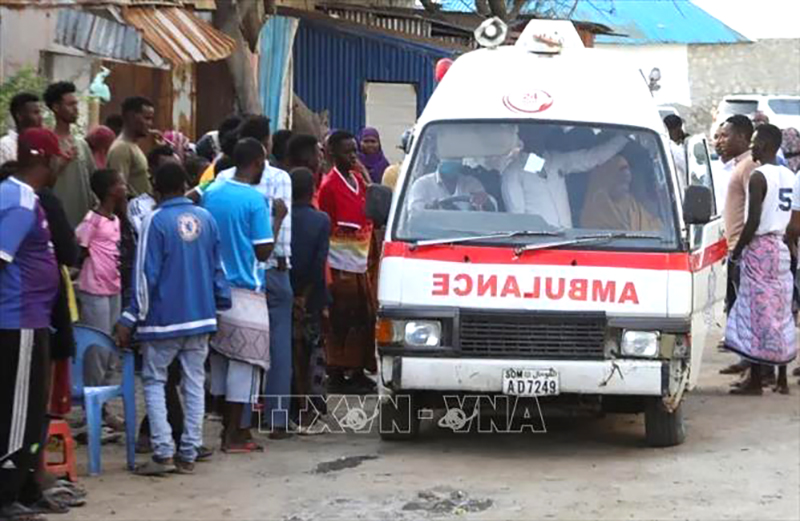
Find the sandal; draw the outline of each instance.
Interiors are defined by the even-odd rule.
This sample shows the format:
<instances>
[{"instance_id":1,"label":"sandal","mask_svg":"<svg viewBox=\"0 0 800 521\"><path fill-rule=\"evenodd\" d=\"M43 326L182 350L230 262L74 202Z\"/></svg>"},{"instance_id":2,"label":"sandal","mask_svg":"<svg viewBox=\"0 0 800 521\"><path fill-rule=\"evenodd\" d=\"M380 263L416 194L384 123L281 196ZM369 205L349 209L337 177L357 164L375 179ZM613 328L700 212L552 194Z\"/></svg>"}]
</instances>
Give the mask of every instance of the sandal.
<instances>
[{"instance_id":1,"label":"sandal","mask_svg":"<svg viewBox=\"0 0 800 521\"><path fill-rule=\"evenodd\" d=\"M16 502L0 508L0 519L11 521L46 521L47 518L40 514L21 504L21 503Z\"/></svg>"},{"instance_id":2,"label":"sandal","mask_svg":"<svg viewBox=\"0 0 800 521\"><path fill-rule=\"evenodd\" d=\"M86 500L68 489L60 487L57 487L44 490L42 494L70 508L81 507L86 504Z\"/></svg>"},{"instance_id":3,"label":"sandal","mask_svg":"<svg viewBox=\"0 0 800 521\"><path fill-rule=\"evenodd\" d=\"M39 514L64 514L69 512L68 506L64 503L51 495L43 494L37 501L29 505L26 505L32 513Z\"/></svg>"},{"instance_id":4,"label":"sandal","mask_svg":"<svg viewBox=\"0 0 800 521\"><path fill-rule=\"evenodd\" d=\"M253 441L248 442L228 445L223 445L221 448L222 452L230 454L250 453L255 452L263 452L265 447Z\"/></svg>"},{"instance_id":5,"label":"sandal","mask_svg":"<svg viewBox=\"0 0 800 521\"><path fill-rule=\"evenodd\" d=\"M78 498L85 498L88 494L87 490L76 483L63 479L57 479L51 489L56 489L60 491L65 491Z\"/></svg>"},{"instance_id":6,"label":"sandal","mask_svg":"<svg viewBox=\"0 0 800 521\"><path fill-rule=\"evenodd\" d=\"M161 477L176 472L176 467L172 458L159 461L155 457L150 460L137 466L134 470L134 474L142 476L150 476Z\"/></svg>"}]
</instances>

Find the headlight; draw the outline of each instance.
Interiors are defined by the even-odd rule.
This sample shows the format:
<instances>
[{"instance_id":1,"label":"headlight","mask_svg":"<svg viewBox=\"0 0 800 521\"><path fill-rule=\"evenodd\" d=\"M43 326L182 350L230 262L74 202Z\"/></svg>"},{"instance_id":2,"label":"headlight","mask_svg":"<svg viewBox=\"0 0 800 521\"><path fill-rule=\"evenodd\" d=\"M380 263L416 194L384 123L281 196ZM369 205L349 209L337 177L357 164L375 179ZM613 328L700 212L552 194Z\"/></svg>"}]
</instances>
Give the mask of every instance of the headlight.
<instances>
[{"instance_id":1,"label":"headlight","mask_svg":"<svg viewBox=\"0 0 800 521\"><path fill-rule=\"evenodd\" d=\"M621 353L628 356L647 357L656 357L659 351L659 332L631 331L625 331L622 336L621 349Z\"/></svg>"},{"instance_id":2,"label":"headlight","mask_svg":"<svg viewBox=\"0 0 800 521\"><path fill-rule=\"evenodd\" d=\"M419 348L431 348L441 346L442 322L435 320L395 320L387 318L380 318L376 325L376 340L379 345L389 347L400 347L404 345L408 347Z\"/></svg>"},{"instance_id":3,"label":"headlight","mask_svg":"<svg viewBox=\"0 0 800 521\"><path fill-rule=\"evenodd\" d=\"M406 345L412 347L436 347L440 345L441 335L441 324L437 321L408 321L405 326L404 340Z\"/></svg>"}]
</instances>

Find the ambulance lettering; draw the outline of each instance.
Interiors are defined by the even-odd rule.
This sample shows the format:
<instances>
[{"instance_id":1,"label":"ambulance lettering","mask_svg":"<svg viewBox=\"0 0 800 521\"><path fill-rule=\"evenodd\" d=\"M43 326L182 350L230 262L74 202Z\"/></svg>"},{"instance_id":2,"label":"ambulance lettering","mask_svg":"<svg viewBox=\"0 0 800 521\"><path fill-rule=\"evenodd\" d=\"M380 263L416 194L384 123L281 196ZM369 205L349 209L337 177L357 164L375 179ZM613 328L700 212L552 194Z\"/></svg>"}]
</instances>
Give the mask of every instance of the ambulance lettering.
<instances>
[{"instance_id":1,"label":"ambulance lettering","mask_svg":"<svg viewBox=\"0 0 800 521\"><path fill-rule=\"evenodd\" d=\"M514 275L473 275L466 273L451 274L447 273L433 273L432 278L433 285L431 295L435 297L445 297L454 295L458 297L489 297L535 299L544 299L554 301L563 300L626 304L638 305L640 303L635 283L628 281L601 280L591 279L568 279L561 277L546 277L534 276L529 282L521 281Z\"/></svg>"}]
</instances>

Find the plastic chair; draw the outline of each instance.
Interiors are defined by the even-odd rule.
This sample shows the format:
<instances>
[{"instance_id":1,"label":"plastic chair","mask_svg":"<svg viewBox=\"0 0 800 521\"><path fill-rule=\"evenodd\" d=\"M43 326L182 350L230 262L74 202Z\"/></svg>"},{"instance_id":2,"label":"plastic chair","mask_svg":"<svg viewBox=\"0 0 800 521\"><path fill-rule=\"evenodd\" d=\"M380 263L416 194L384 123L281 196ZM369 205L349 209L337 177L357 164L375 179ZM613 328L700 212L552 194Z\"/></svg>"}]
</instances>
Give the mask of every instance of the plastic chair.
<instances>
[{"instance_id":1,"label":"plastic chair","mask_svg":"<svg viewBox=\"0 0 800 521\"><path fill-rule=\"evenodd\" d=\"M101 445L102 411L103 404L109 400L122 397L124 405L124 417L125 421L127 464L129 469L133 471L135 460L136 412L135 393L134 356L132 351L119 349L111 338L102 331L83 325L74 325L74 336L76 347L76 355L73 359L71 375L73 403L82 405L85 411L88 431L89 475L99 475L101 470ZM122 385L84 387L83 380L84 357L89 346L97 346L117 352L122 360Z\"/></svg>"},{"instance_id":2,"label":"plastic chair","mask_svg":"<svg viewBox=\"0 0 800 521\"><path fill-rule=\"evenodd\" d=\"M58 476L62 476L66 475L70 482L77 482L77 476L75 460L75 443L70 431L69 425L62 419L52 419L49 424L48 435L48 448L50 445L50 440L56 439L61 448L61 462L52 462L46 461L46 468L49 473Z\"/></svg>"}]
</instances>

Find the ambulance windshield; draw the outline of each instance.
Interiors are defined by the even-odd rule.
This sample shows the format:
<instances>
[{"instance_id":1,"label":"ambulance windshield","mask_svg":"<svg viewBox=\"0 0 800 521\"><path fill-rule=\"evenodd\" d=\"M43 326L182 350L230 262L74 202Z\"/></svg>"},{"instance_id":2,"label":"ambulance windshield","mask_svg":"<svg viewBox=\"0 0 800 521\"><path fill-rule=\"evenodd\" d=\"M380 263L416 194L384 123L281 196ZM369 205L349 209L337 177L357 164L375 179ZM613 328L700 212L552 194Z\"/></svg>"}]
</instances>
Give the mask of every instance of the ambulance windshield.
<instances>
[{"instance_id":1,"label":"ambulance windshield","mask_svg":"<svg viewBox=\"0 0 800 521\"><path fill-rule=\"evenodd\" d=\"M677 246L677 233L664 157L658 136L654 132L609 126L583 126L526 121L522 122L445 122L428 125L422 134L401 197L396 231L398 239L413 241L438 241L473 235L480 236L499 234L491 243L525 244L547 241L547 233L533 237L511 234L517 230L555 232L569 238L596 232L647 232L615 235L614 244L652 249L665 249Z\"/></svg>"}]
</instances>

